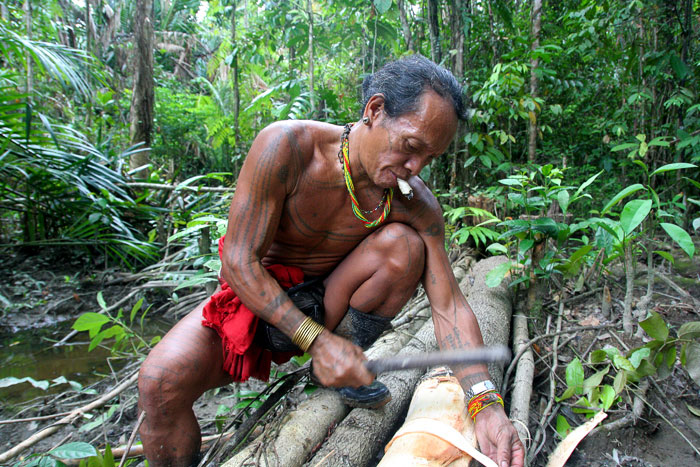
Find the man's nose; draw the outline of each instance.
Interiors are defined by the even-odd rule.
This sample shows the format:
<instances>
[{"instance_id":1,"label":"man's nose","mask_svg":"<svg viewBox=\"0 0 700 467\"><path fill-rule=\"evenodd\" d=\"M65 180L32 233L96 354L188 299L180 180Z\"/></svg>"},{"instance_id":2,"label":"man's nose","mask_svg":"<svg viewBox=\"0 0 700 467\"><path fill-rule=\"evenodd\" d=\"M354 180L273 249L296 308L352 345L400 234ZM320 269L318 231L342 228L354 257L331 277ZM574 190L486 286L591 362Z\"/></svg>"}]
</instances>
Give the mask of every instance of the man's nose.
<instances>
[{"instance_id":1,"label":"man's nose","mask_svg":"<svg viewBox=\"0 0 700 467\"><path fill-rule=\"evenodd\" d=\"M421 159L417 156L411 156L405 161L404 168L408 169L411 173L411 175L416 175L420 172L421 168Z\"/></svg>"}]
</instances>

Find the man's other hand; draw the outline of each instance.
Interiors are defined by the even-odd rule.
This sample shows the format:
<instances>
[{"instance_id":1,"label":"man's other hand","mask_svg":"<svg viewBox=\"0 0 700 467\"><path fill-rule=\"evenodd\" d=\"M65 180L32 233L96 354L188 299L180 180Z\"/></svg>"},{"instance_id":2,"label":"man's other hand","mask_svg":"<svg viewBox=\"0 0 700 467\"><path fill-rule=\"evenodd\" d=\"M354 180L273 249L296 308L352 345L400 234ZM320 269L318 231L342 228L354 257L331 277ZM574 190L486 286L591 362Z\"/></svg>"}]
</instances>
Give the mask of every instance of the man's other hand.
<instances>
[{"instance_id":1,"label":"man's other hand","mask_svg":"<svg viewBox=\"0 0 700 467\"><path fill-rule=\"evenodd\" d=\"M475 422L475 430L480 449L487 456L496 462L499 467L522 467L524 464L525 450L514 427L499 404L495 404L484 409L477 414Z\"/></svg>"},{"instance_id":2,"label":"man's other hand","mask_svg":"<svg viewBox=\"0 0 700 467\"><path fill-rule=\"evenodd\" d=\"M325 329L314 341L308 351L313 359L313 374L323 386L336 387L342 387L346 386L357 387L371 384L375 376L367 370L364 363L367 359L360 347L343 338L336 335Z\"/></svg>"}]
</instances>

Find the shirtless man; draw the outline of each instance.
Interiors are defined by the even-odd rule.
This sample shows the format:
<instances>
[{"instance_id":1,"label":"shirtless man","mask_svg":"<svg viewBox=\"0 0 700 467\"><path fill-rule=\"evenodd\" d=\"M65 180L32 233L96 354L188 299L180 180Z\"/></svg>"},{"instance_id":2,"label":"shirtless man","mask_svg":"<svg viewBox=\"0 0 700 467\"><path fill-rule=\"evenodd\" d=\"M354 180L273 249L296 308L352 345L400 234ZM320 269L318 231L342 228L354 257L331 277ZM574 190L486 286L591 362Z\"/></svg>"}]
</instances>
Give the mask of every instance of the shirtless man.
<instances>
[{"instance_id":1,"label":"shirtless man","mask_svg":"<svg viewBox=\"0 0 700 467\"><path fill-rule=\"evenodd\" d=\"M235 348L230 332L241 327L222 324L222 298L199 306L175 326L151 352L141 368L139 380L139 408L147 413L140 434L150 466L187 466L196 461L200 446L200 429L191 405L205 391L251 375L268 377L270 352L290 350L289 339L305 333L312 362L313 376L325 386L342 387L341 394L358 405L377 406L388 401L388 392L364 366L363 348L378 336L422 281L431 305L437 340L442 350L483 346L480 328L454 277L445 251L444 220L439 203L418 175L423 167L446 151L465 112L459 84L449 71L415 55L387 65L363 82L363 113L360 122L343 127L311 121L288 121L271 124L256 136L241 171L229 214L228 228L221 256L223 286L250 310L249 328L239 332L252 336L242 346L250 345L246 355L228 355ZM475 414L475 429L481 450L503 467L524 465L524 449L502 406L496 403ZM294 272L313 278L322 303L303 313L274 276L272 265L282 265L292 284L300 281ZM485 365L452 368L465 390L483 391L490 376ZM399 193L396 179L407 179L415 195L410 200ZM316 321L306 320L309 313Z\"/></svg>"}]
</instances>

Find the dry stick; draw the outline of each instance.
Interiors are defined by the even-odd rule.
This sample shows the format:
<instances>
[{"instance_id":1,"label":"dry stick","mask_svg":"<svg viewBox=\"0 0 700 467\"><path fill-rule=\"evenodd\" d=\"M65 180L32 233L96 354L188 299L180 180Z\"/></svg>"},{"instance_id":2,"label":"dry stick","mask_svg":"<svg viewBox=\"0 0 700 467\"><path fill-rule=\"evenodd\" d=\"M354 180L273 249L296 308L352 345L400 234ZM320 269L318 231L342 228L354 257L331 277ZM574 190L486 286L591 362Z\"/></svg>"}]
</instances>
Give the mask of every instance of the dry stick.
<instances>
[{"instance_id":1,"label":"dry stick","mask_svg":"<svg viewBox=\"0 0 700 467\"><path fill-rule=\"evenodd\" d=\"M68 415L59 420L54 424L36 433L9 450L0 454L0 464L4 464L21 452L56 432L63 426L69 424L86 412L102 406L136 382L138 378L138 372L135 372L126 380L109 392L98 399L80 408L74 410Z\"/></svg>"},{"instance_id":2,"label":"dry stick","mask_svg":"<svg viewBox=\"0 0 700 467\"><path fill-rule=\"evenodd\" d=\"M146 412L144 409L141 413L131 434L120 462L119 467L123 467L127 459L127 453L129 452L134 441L137 433L146 416Z\"/></svg>"},{"instance_id":3,"label":"dry stick","mask_svg":"<svg viewBox=\"0 0 700 467\"><path fill-rule=\"evenodd\" d=\"M63 412L50 415L27 418L19 419L0 420L0 425L7 424L19 423L35 421L49 420L52 419L62 417L69 414L71 412Z\"/></svg>"},{"instance_id":4,"label":"dry stick","mask_svg":"<svg viewBox=\"0 0 700 467\"><path fill-rule=\"evenodd\" d=\"M611 323L606 325L586 326L579 326L565 329L558 332L553 332L540 335L532 339L523 345L514 357L509 366L505 374L501 388L501 394L505 395L507 392L507 388L510 375L515 368L518 361L526 350L535 343L543 339L560 335L582 331L594 330L612 328L617 327Z\"/></svg>"},{"instance_id":5,"label":"dry stick","mask_svg":"<svg viewBox=\"0 0 700 467\"><path fill-rule=\"evenodd\" d=\"M544 432L546 428L546 422L553 406L556 394L556 382L554 376L550 380L550 390L548 403L540 418L538 429L533 440L533 446L537 446L535 450L529 457L532 461L540 450L544 442L545 437ZM560 290L560 300L556 327L556 331L560 333L564 309L565 289L562 282ZM559 335L556 335L553 342L552 361L552 368L551 373L555 375L558 365L558 347ZM542 443L539 443L540 437L542 437Z\"/></svg>"},{"instance_id":6,"label":"dry stick","mask_svg":"<svg viewBox=\"0 0 700 467\"><path fill-rule=\"evenodd\" d=\"M170 185L153 183L135 182L126 183L127 187L138 188L145 188L168 191L172 191L179 190L197 192L234 192L236 188L222 187L191 186Z\"/></svg>"},{"instance_id":7,"label":"dry stick","mask_svg":"<svg viewBox=\"0 0 700 467\"><path fill-rule=\"evenodd\" d=\"M125 303L136 294L140 291L136 289L133 290L123 298L114 304L110 306L105 309L100 310L98 313L103 314L111 311L115 309ZM58 342L53 345L53 348L64 344L79 332L73 329L71 332Z\"/></svg>"}]
</instances>

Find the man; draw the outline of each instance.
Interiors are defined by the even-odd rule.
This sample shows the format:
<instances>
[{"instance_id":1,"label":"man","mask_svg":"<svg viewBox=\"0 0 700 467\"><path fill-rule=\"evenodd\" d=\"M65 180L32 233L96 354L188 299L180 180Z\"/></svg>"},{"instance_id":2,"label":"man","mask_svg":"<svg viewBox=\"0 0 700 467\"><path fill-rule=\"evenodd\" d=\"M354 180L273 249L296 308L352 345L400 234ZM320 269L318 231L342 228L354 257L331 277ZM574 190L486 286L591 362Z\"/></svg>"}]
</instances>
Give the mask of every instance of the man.
<instances>
[{"instance_id":1,"label":"man","mask_svg":"<svg viewBox=\"0 0 700 467\"><path fill-rule=\"evenodd\" d=\"M140 432L149 465L188 465L195 461L200 445L200 430L191 405L205 390L253 375L266 379L271 357L289 358L280 353L300 347L312 354L312 376L325 386L336 387L351 405L377 407L389 399L387 391L364 366L364 350L396 315L422 280L431 304L437 339L441 349L467 348L484 345L478 324L454 277L444 247L444 222L439 203L417 174L433 159L446 151L465 112L460 88L452 73L417 55L390 63L363 82L363 113L360 122L343 127L311 121L289 121L272 124L257 135L240 173L229 215L228 228L221 255L223 288L209 303L200 305L172 329L153 350L143 365L139 377L140 409L147 412ZM487 382L490 378L485 364L454 369L465 391L474 390L480 406L474 411L477 438L483 452L503 466L523 466L524 448ZM414 194L411 200L396 191L398 179L408 180ZM287 288L305 280L304 284L285 292L280 284Z\"/></svg>"}]
</instances>

